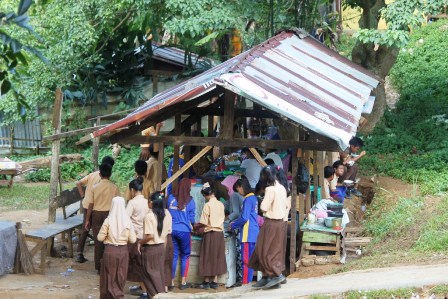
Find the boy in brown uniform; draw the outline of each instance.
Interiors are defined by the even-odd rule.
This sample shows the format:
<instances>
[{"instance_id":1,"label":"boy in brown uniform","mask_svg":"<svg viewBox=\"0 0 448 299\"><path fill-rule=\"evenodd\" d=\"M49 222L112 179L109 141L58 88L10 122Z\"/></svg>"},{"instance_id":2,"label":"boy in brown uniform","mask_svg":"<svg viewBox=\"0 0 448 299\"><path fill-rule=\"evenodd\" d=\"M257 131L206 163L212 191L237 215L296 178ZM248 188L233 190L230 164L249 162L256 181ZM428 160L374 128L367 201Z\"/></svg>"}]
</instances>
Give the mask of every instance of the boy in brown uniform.
<instances>
[{"instance_id":1,"label":"boy in brown uniform","mask_svg":"<svg viewBox=\"0 0 448 299\"><path fill-rule=\"evenodd\" d=\"M95 171L82 178L82 179L76 182L76 185L81 198L83 198L82 202L83 212L83 223L82 230L80 235L77 249L77 253L76 262L81 263L88 261L84 256L83 253L85 245L89 231L85 229L85 226L88 206L90 202L91 204L90 192L94 185L101 181L100 171ZM114 163L114 159L110 156L105 156L102 160L101 164L109 164L113 167ZM83 186L86 186L85 193L84 191ZM88 220L91 222L91 219Z\"/></svg>"},{"instance_id":2,"label":"boy in brown uniform","mask_svg":"<svg viewBox=\"0 0 448 299\"><path fill-rule=\"evenodd\" d=\"M109 179L112 173L112 166L109 164L101 164L99 168L101 179L101 181L92 188L88 195L91 200L88 207L86 218L85 230L89 230L92 227L94 238L94 252L95 268L98 272L100 269L100 263L104 250L104 246L103 242L98 241L97 236L105 219L107 218L111 206L112 198L120 195L118 187L113 183Z\"/></svg>"},{"instance_id":3,"label":"boy in brown uniform","mask_svg":"<svg viewBox=\"0 0 448 299\"><path fill-rule=\"evenodd\" d=\"M162 172L160 175L159 171L158 152L155 152L153 146L150 146L149 150L150 154L150 158L146 161L147 165L147 169L146 176L148 186L149 194L156 192L156 187L158 178L162 175L162 183L167 177L167 173L165 165L162 165Z\"/></svg>"}]
</instances>

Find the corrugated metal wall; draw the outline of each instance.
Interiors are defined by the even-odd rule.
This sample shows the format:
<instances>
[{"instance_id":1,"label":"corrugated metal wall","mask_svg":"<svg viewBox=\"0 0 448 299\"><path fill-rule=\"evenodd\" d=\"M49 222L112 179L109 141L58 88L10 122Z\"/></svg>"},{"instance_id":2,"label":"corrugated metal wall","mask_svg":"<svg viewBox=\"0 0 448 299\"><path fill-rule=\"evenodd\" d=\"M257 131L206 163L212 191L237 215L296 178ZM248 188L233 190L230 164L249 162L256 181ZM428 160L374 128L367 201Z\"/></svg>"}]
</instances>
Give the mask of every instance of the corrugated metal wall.
<instances>
[{"instance_id":1,"label":"corrugated metal wall","mask_svg":"<svg viewBox=\"0 0 448 299\"><path fill-rule=\"evenodd\" d=\"M0 147L10 147L11 127L13 127L14 135L13 148L31 148L42 147L41 139L42 139L41 129L40 125L39 120L35 119L36 120L28 120L24 123L20 121L16 122L13 126L0 126ZM0 113L0 123L2 119L2 115Z\"/></svg>"}]
</instances>

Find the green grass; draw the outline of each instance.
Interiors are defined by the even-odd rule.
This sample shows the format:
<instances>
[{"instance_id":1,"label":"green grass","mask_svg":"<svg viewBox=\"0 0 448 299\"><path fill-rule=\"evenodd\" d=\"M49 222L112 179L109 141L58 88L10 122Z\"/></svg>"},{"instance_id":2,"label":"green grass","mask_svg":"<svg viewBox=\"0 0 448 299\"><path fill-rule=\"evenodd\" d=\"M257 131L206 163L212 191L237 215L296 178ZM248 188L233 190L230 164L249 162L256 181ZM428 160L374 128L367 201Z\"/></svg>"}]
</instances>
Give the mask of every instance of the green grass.
<instances>
[{"instance_id":1,"label":"green grass","mask_svg":"<svg viewBox=\"0 0 448 299\"><path fill-rule=\"evenodd\" d=\"M313 295L308 298L310 299L329 299L333 298L331 296L323 295Z\"/></svg>"},{"instance_id":2,"label":"green grass","mask_svg":"<svg viewBox=\"0 0 448 299\"><path fill-rule=\"evenodd\" d=\"M3 209L10 210L34 210L43 209L48 207L49 191L49 184L23 184L15 183L12 188L8 188L3 186L0 187L0 205Z\"/></svg>"},{"instance_id":3,"label":"green grass","mask_svg":"<svg viewBox=\"0 0 448 299\"><path fill-rule=\"evenodd\" d=\"M343 298L352 299L364 298L369 299L393 298L410 298L412 295L412 293L417 293L419 289L413 288L400 288L402 289L389 290L385 289L381 290L363 291L351 291L344 294Z\"/></svg>"},{"instance_id":4,"label":"green grass","mask_svg":"<svg viewBox=\"0 0 448 299\"><path fill-rule=\"evenodd\" d=\"M434 287L429 290L429 293L437 295L448 295L448 285L444 284L445 285L439 285Z\"/></svg>"}]
</instances>

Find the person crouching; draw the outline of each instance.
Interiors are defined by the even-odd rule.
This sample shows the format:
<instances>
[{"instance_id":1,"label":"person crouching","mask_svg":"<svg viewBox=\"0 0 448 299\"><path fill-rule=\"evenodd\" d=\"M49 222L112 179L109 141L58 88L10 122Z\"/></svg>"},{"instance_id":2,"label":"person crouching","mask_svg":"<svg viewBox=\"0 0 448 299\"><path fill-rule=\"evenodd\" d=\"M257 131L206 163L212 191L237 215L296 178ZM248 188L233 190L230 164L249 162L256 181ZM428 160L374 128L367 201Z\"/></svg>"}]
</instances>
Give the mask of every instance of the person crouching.
<instances>
[{"instance_id":1,"label":"person crouching","mask_svg":"<svg viewBox=\"0 0 448 299\"><path fill-rule=\"evenodd\" d=\"M129 259L129 254L127 244L136 242L136 235L131 221L125 209L125 200L121 197L114 197L112 200L111 209L108 216L103 223L97 237L99 241L104 243L105 248L101 264L100 275L100 299L124 298L124 288L126 281Z\"/></svg>"},{"instance_id":2,"label":"person crouching","mask_svg":"<svg viewBox=\"0 0 448 299\"><path fill-rule=\"evenodd\" d=\"M204 282L197 287L201 289L218 288L217 276L227 272L227 268L225 256L225 245L223 229L223 225L225 218L224 206L215 196L212 188L209 183L205 183L202 188L201 193L205 197L206 201L201 215L200 222L205 227L200 250L199 265L199 276L204 276Z\"/></svg>"}]
</instances>

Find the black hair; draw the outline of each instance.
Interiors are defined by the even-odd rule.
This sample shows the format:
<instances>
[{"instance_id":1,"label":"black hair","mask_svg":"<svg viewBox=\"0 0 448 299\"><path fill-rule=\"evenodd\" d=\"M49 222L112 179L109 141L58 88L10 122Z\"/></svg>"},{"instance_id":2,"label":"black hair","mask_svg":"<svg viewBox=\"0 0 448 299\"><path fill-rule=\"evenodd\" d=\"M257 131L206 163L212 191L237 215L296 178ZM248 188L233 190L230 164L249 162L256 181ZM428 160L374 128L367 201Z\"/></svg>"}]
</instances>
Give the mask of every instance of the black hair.
<instances>
[{"instance_id":1,"label":"black hair","mask_svg":"<svg viewBox=\"0 0 448 299\"><path fill-rule=\"evenodd\" d=\"M278 166L274 166L273 171L277 180L285 189L287 193L287 196L291 195L290 194L290 190L287 178L284 170L282 169Z\"/></svg>"},{"instance_id":2,"label":"black hair","mask_svg":"<svg viewBox=\"0 0 448 299\"><path fill-rule=\"evenodd\" d=\"M110 178L112 174L112 167L111 165L107 163L104 163L99 166L100 176L103 178Z\"/></svg>"},{"instance_id":3,"label":"black hair","mask_svg":"<svg viewBox=\"0 0 448 299\"><path fill-rule=\"evenodd\" d=\"M343 163L341 160L338 160L334 162L332 166L333 166L334 169L336 169L340 166L344 164Z\"/></svg>"},{"instance_id":4,"label":"black hair","mask_svg":"<svg viewBox=\"0 0 448 299\"><path fill-rule=\"evenodd\" d=\"M267 187L275 185L276 177L274 170L274 166L267 166L263 168L260 173L260 187L264 189Z\"/></svg>"},{"instance_id":5,"label":"black hair","mask_svg":"<svg viewBox=\"0 0 448 299\"><path fill-rule=\"evenodd\" d=\"M104 156L101 162L101 164L108 164L112 167L113 167L115 162L113 158L114 157L109 156L105 156L105 158Z\"/></svg>"},{"instance_id":6,"label":"black hair","mask_svg":"<svg viewBox=\"0 0 448 299\"><path fill-rule=\"evenodd\" d=\"M268 158L264 160L267 165L275 165L275 163L273 159L269 158Z\"/></svg>"},{"instance_id":7,"label":"black hair","mask_svg":"<svg viewBox=\"0 0 448 299\"><path fill-rule=\"evenodd\" d=\"M360 147L364 146L364 144L363 140L358 137L354 137L349 141L349 145L352 145L356 147Z\"/></svg>"},{"instance_id":8,"label":"black hair","mask_svg":"<svg viewBox=\"0 0 448 299\"><path fill-rule=\"evenodd\" d=\"M233 187L235 191L237 187L242 187L243 189L244 195L246 195L253 192L253 191L250 185L249 181L246 177L242 177L236 181Z\"/></svg>"},{"instance_id":9,"label":"black hair","mask_svg":"<svg viewBox=\"0 0 448 299\"><path fill-rule=\"evenodd\" d=\"M211 185L201 190L201 194L205 197L205 196L209 196L213 194L214 194L214 190L211 184L209 184Z\"/></svg>"},{"instance_id":10,"label":"black hair","mask_svg":"<svg viewBox=\"0 0 448 299\"><path fill-rule=\"evenodd\" d=\"M143 177L140 176L130 181L129 185L129 189L133 189L137 191L142 191L143 189L143 181L144 181Z\"/></svg>"},{"instance_id":11,"label":"black hair","mask_svg":"<svg viewBox=\"0 0 448 299\"><path fill-rule=\"evenodd\" d=\"M165 216L164 197L164 193L160 191L155 191L157 192L152 193L150 197L150 199L152 203L152 212L156 215L157 223L157 229L159 236L161 236L163 228L163 223Z\"/></svg>"},{"instance_id":12,"label":"black hair","mask_svg":"<svg viewBox=\"0 0 448 299\"><path fill-rule=\"evenodd\" d=\"M137 174L137 175L142 176L146 174L148 165L147 164L145 161L141 160L137 160L134 164L134 169Z\"/></svg>"},{"instance_id":13,"label":"black hair","mask_svg":"<svg viewBox=\"0 0 448 299\"><path fill-rule=\"evenodd\" d=\"M158 156L159 152L155 152L154 150L154 146L151 144L149 148L149 151L150 155L154 157L154 158L158 158Z\"/></svg>"},{"instance_id":14,"label":"black hair","mask_svg":"<svg viewBox=\"0 0 448 299\"><path fill-rule=\"evenodd\" d=\"M328 179L329 178L333 175L334 175L335 172L334 167L330 166L325 166L324 169L324 178Z\"/></svg>"},{"instance_id":15,"label":"black hair","mask_svg":"<svg viewBox=\"0 0 448 299\"><path fill-rule=\"evenodd\" d=\"M241 153L244 153L242 154L249 152L250 154L250 152L249 148L242 148Z\"/></svg>"}]
</instances>

